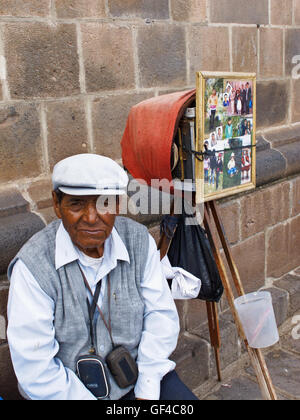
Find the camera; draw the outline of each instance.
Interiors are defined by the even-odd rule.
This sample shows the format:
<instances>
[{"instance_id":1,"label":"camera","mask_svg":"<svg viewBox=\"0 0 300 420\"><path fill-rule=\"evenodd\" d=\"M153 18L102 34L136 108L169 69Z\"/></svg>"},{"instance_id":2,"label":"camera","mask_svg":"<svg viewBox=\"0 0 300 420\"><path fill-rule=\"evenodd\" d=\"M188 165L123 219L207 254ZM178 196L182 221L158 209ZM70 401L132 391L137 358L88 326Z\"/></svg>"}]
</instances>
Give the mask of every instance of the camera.
<instances>
[{"instance_id":1,"label":"camera","mask_svg":"<svg viewBox=\"0 0 300 420\"><path fill-rule=\"evenodd\" d=\"M112 350L106 358L107 365L114 379L120 388L125 388L129 386L134 384L137 380L138 376L138 368L136 363L129 352L124 346L118 346Z\"/></svg>"},{"instance_id":2,"label":"camera","mask_svg":"<svg viewBox=\"0 0 300 420\"><path fill-rule=\"evenodd\" d=\"M95 355L86 355L78 357L76 365L78 377L85 386L95 397L99 399L103 399L108 397L110 392L110 383L108 373L105 364L104 360L99 356Z\"/></svg>"},{"instance_id":3,"label":"camera","mask_svg":"<svg viewBox=\"0 0 300 420\"><path fill-rule=\"evenodd\" d=\"M78 357L76 365L78 377L86 387L96 398L101 399L108 398L110 391L110 384L108 370L117 384L120 388L125 388L136 383L138 376L138 368L136 363L127 349L122 346L117 346L108 354L105 360L97 355L85 355Z\"/></svg>"}]
</instances>

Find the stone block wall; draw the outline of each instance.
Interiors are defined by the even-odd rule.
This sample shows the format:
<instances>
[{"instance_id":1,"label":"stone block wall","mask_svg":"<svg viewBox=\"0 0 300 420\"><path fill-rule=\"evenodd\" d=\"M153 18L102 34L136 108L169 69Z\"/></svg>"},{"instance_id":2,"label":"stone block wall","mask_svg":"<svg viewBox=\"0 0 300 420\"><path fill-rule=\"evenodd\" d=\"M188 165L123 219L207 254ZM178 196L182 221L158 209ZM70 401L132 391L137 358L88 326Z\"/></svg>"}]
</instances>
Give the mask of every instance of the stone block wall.
<instances>
[{"instance_id":1,"label":"stone block wall","mask_svg":"<svg viewBox=\"0 0 300 420\"><path fill-rule=\"evenodd\" d=\"M26 240L54 217L51 207L51 170L56 162L70 155L87 152L104 154L121 163L120 142L130 108L145 99L173 91L194 88L196 70L256 72L258 77L257 96L257 177L258 185L256 190L220 202L222 217L246 290L251 291L261 287L269 287L300 265L299 249L300 243L300 68L300 4L298 0L42 0L0 0L0 291L0 395L13 398L17 395L5 334L8 285L5 275L8 262ZM193 332L206 321L205 303L196 301L177 302L181 318L182 334L175 356L183 373L193 371L190 385L195 387L213 373L209 359L211 349L204 335ZM224 316L222 320L223 337L233 337L223 361L226 366L237 355L234 327ZM157 239L159 218L141 218ZM227 307L225 300L220 303L220 310L225 311ZM293 279L285 282L285 293Z\"/></svg>"}]
</instances>

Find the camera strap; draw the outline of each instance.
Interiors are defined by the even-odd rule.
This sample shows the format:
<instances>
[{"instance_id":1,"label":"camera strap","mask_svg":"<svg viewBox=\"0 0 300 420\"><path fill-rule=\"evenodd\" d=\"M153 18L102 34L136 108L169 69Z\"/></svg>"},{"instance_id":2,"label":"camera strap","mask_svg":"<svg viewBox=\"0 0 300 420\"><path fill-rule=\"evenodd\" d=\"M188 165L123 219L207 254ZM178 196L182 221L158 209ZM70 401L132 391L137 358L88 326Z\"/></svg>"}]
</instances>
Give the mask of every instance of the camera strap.
<instances>
[{"instance_id":1,"label":"camera strap","mask_svg":"<svg viewBox=\"0 0 300 420\"><path fill-rule=\"evenodd\" d=\"M93 294L89 284L79 264L78 265L80 270L86 287L90 294L92 298L92 302L90 303L88 297L87 300L88 312L89 316L90 330L91 346L90 353L95 355L96 351L95 345L94 334L93 321L96 307L110 336L111 342L114 349L116 347L113 340L112 336L111 327L111 296L110 279L110 275L108 274L107 284L108 290L108 324L98 304L98 301L101 289L102 279L99 280L96 287L95 294Z\"/></svg>"}]
</instances>

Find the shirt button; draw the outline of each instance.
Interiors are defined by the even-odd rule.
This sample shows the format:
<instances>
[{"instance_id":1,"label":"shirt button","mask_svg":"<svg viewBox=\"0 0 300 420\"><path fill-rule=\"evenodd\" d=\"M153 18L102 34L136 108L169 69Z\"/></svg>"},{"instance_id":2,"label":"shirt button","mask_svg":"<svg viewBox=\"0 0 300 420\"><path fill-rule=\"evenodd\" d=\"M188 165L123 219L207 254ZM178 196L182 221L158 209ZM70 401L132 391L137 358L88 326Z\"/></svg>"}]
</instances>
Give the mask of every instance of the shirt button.
<instances>
[{"instance_id":1,"label":"shirt button","mask_svg":"<svg viewBox=\"0 0 300 420\"><path fill-rule=\"evenodd\" d=\"M101 345L100 347L100 351L104 351L105 348L104 345Z\"/></svg>"}]
</instances>

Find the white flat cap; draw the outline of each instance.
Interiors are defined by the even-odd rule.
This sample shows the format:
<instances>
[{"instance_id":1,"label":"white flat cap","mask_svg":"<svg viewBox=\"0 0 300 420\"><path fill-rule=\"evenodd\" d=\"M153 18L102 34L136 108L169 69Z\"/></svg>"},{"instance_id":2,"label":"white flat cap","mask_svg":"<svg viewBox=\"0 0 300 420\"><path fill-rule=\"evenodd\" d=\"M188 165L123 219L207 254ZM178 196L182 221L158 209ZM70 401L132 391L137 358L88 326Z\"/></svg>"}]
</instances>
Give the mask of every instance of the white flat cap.
<instances>
[{"instance_id":1,"label":"white flat cap","mask_svg":"<svg viewBox=\"0 0 300 420\"><path fill-rule=\"evenodd\" d=\"M67 158L57 163L54 168L52 176L53 190L59 190L69 195L122 195L126 193L128 182L128 177L126 173L116 162L109 158L94 154L79 154Z\"/></svg>"}]
</instances>

